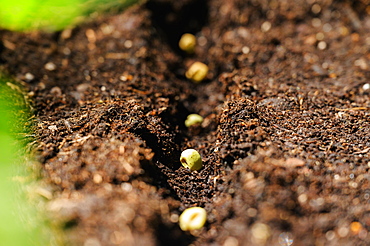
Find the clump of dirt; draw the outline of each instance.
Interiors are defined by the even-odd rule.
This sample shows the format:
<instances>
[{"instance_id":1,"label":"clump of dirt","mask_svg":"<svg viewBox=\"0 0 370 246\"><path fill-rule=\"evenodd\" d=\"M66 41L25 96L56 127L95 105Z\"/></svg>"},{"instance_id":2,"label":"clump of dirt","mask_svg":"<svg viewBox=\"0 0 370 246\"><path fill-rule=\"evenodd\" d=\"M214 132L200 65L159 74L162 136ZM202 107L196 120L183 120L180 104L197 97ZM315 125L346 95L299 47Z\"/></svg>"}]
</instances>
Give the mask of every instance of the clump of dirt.
<instances>
[{"instance_id":1,"label":"clump of dirt","mask_svg":"<svg viewBox=\"0 0 370 246\"><path fill-rule=\"evenodd\" d=\"M37 110L36 119L39 159L42 166L42 182L51 194L44 206L58 227L63 227L68 245L350 245L365 245L370 239L369 127L370 25L368 1L288 1L154 0L131 8L120 14L104 16L83 25L56 33L18 33L1 30L0 66L14 77L27 83L27 88ZM184 208L199 205L207 210L207 223L204 229L183 233L177 225L178 217ZM187 148L196 148L203 157L204 168L194 172L184 169L179 162L180 152ZM184 78L185 71L195 60L208 64L210 71L205 82L196 85ZM187 55L177 48L178 38L185 32L193 32L199 41L193 55ZM189 113L201 114L205 120L200 126L187 129L183 123Z\"/></svg>"}]
</instances>

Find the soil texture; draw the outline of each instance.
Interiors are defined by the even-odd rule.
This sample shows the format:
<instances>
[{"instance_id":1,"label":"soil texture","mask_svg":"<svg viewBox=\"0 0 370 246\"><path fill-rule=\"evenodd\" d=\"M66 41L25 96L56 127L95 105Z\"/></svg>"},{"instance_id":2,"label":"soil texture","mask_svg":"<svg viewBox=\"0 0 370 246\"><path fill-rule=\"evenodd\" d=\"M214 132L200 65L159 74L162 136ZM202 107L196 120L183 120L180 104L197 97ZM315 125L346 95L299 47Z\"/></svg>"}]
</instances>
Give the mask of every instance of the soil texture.
<instances>
[{"instance_id":1,"label":"soil texture","mask_svg":"<svg viewBox=\"0 0 370 246\"><path fill-rule=\"evenodd\" d=\"M40 195L45 197L45 209L54 224L63 228L65 245L103 246L120 245L220 245L227 246L252 245L368 245L370 241L370 14L369 1L301 0L197 0L150 0L118 14L102 16L77 27L54 33L35 32L23 33L0 30L0 68L25 84L35 109L36 151L41 166ZM185 208L203 206L207 212L207 223L202 229L189 232L180 231L178 217ZM192 172L182 167L179 160L181 151L192 147L201 153L204 165L201 170ZM197 85L183 75L195 60L207 64L210 69L206 79ZM197 36L197 45L193 54L187 55L177 47L180 36L187 31ZM187 128L183 123L191 112L204 116L203 124Z\"/></svg>"}]
</instances>

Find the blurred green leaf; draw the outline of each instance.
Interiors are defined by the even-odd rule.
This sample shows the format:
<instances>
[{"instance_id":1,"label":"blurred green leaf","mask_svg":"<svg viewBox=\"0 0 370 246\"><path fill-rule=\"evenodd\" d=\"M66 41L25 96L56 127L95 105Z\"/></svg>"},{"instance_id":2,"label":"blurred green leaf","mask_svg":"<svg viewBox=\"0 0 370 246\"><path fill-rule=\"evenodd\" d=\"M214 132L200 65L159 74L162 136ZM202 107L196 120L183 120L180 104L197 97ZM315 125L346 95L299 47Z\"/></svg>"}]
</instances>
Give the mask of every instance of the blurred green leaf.
<instances>
[{"instance_id":1,"label":"blurred green leaf","mask_svg":"<svg viewBox=\"0 0 370 246\"><path fill-rule=\"evenodd\" d=\"M24 147L18 139L17 135L19 131L27 130L24 125L29 117L29 113L27 109L25 99L20 90L19 86L11 82L0 75L0 219L0 235L1 245L14 246L42 245L40 233L40 227L36 219L36 209L30 205L23 192L24 184L15 178L20 177L26 177L27 173L26 165L22 150Z\"/></svg>"},{"instance_id":2,"label":"blurred green leaf","mask_svg":"<svg viewBox=\"0 0 370 246\"><path fill-rule=\"evenodd\" d=\"M139 1L137 0L46 0L42 1L34 0L20 0L16 1L0 0L0 27L12 30L17 30L21 31L39 29L44 29L53 31L62 29L73 24L78 20L96 11L104 11L108 9L121 9Z\"/></svg>"}]
</instances>

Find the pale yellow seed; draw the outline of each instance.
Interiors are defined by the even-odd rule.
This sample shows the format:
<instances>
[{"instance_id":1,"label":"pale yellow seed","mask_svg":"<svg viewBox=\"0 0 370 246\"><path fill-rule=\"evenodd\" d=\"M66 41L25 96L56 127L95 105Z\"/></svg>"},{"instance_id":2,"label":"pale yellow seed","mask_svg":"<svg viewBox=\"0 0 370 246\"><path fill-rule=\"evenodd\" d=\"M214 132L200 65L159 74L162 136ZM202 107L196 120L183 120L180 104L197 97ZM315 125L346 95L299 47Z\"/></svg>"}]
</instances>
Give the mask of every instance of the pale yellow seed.
<instances>
[{"instance_id":1,"label":"pale yellow seed","mask_svg":"<svg viewBox=\"0 0 370 246\"><path fill-rule=\"evenodd\" d=\"M194 47L195 49L196 43L197 43L196 38L193 34L188 33L184 33L186 34L183 34L179 41L179 45L180 49L190 54L194 52Z\"/></svg>"},{"instance_id":2,"label":"pale yellow seed","mask_svg":"<svg viewBox=\"0 0 370 246\"><path fill-rule=\"evenodd\" d=\"M188 127L193 126L191 125L201 124L203 121L203 117L197 114L192 114L188 115L186 120L185 121L185 126Z\"/></svg>"},{"instance_id":3,"label":"pale yellow seed","mask_svg":"<svg viewBox=\"0 0 370 246\"><path fill-rule=\"evenodd\" d=\"M202 160L200 154L194 149L185 149L181 154L180 161L185 168L189 168L192 171L198 170L202 168L203 164L202 165Z\"/></svg>"},{"instance_id":4,"label":"pale yellow seed","mask_svg":"<svg viewBox=\"0 0 370 246\"><path fill-rule=\"evenodd\" d=\"M200 207L193 207L187 209L180 215L179 220L179 225L182 230L185 231L200 229L204 226L205 223L207 218L207 214L205 209Z\"/></svg>"},{"instance_id":5,"label":"pale yellow seed","mask_svg":"<svg viewBox=\"0 0 370 246\"><path fill-rule=\"evenodd\" d=\"M196 62L192 64L185 74L185 76L189 79L190 79L197 83L201 82L204 78L205 79L208 73L208 66L205 64L200 62Z\"/></svg>"}]
</instances>

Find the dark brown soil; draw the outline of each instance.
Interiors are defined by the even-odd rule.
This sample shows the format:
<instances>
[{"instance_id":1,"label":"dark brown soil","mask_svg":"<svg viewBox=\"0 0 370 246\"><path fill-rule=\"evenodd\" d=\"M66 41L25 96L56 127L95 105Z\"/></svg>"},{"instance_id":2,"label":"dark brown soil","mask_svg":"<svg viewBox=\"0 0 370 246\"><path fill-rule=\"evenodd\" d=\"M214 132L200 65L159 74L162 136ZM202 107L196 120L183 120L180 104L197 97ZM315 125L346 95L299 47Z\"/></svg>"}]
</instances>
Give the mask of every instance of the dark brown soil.
<instances>
[{"instance_id":1,"label":"dark brown soil","mask_svg":"<svg viewBox=\"0 0 370 246\"><path fill-rule=\"evenodd\" d=\"M68 245L100 246L111 245L292 245L353 245L367 245L370 241L370 109L370 9L368 1L297 0L235 0L183 1L155 0L129 9L121 14L102 17L72 29L56 33L20 33L0 31L0 66L17 79L25 81L36 111L37 151L42 167L41 194L47 198L46 209L56 226L63 226ZM204 229L182 233L177 224L178 216L184 209L193 206L203 206L209 215ZM186 171L179 162L180 151L192 147L202 154L204 168L197 172ZM186 80L184 73L194 60L208 64L210 71L207 80L198 85ZM179 37L186 32L193 32L199 41L194 54L189 57L176 48ZM197 113L206 118L201 127L188 129L183 124L189 113Z\"/></svg>"}]
</instances>

